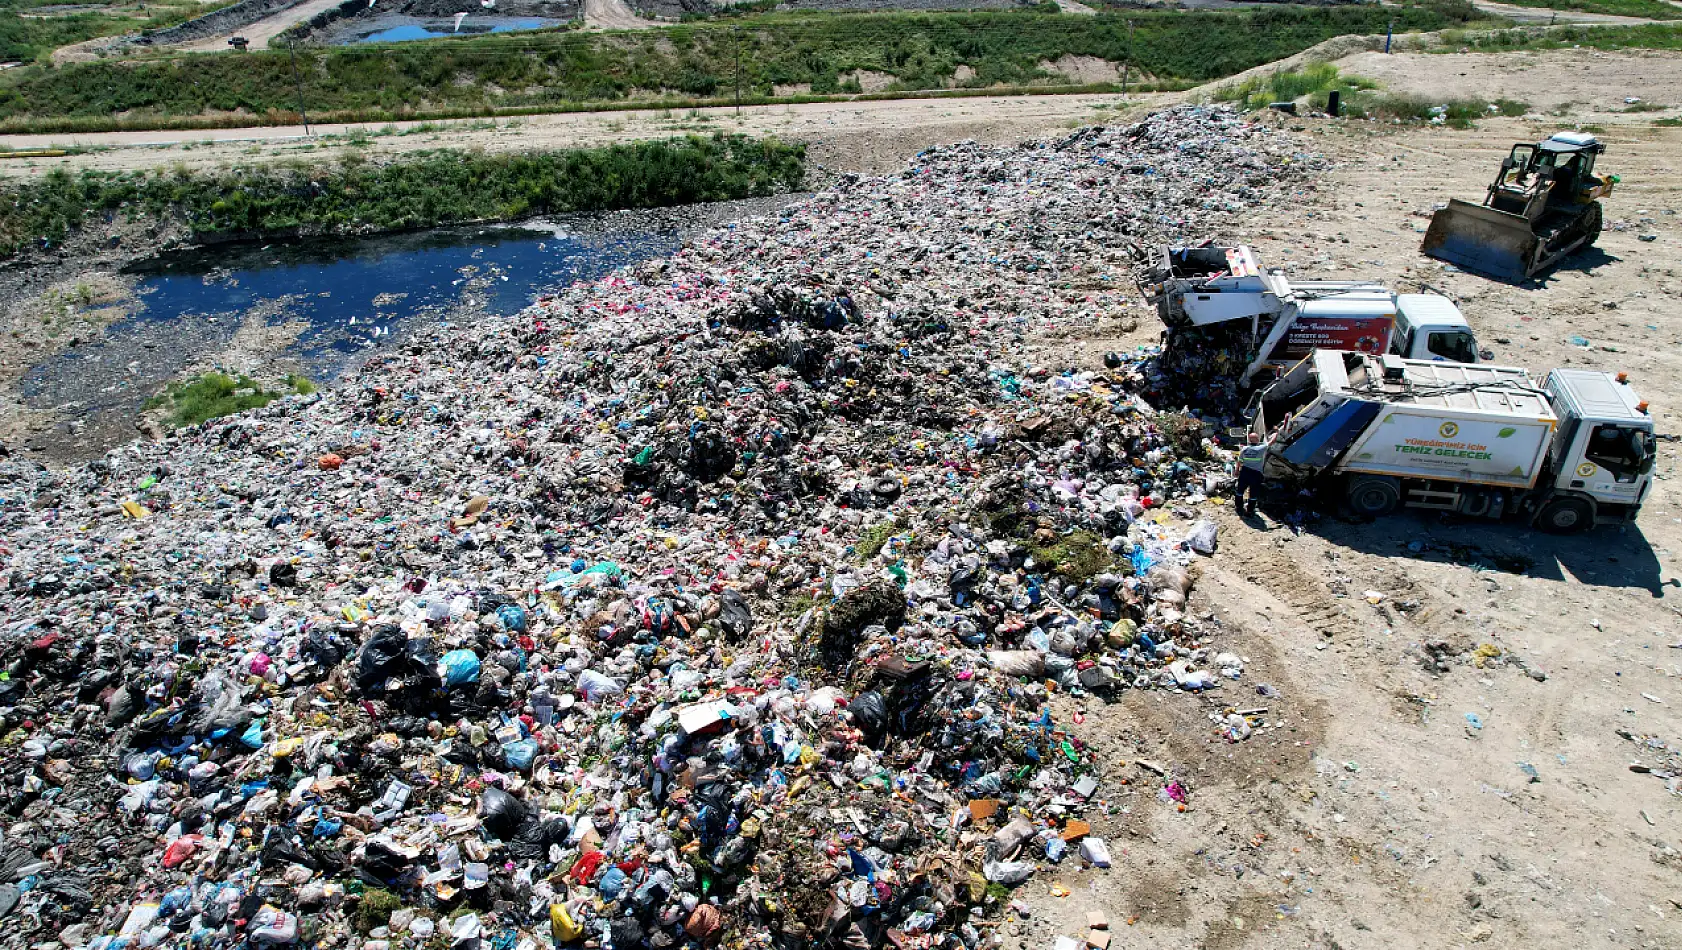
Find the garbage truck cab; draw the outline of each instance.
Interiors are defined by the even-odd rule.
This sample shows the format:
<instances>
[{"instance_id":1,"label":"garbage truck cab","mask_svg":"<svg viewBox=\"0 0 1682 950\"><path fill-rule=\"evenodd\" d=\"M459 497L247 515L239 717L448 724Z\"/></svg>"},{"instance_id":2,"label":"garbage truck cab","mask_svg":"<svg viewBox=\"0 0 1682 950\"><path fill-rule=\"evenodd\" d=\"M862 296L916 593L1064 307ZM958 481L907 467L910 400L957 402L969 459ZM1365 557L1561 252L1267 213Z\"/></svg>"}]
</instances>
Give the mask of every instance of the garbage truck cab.
<instances>
[{"instance_id":1,"label":"garbage truck cab","mask_svg":"<svg viewBox=\"0 0 1682 950\"><path fill-rule=\"evenodd\" d=\"M1624 377L1589 370L1555 370L1539 386L1523 368L1407 359L1346 351L1319 350L1296 365L1252 402L1253 429L1268 438L1264 470L1272 478L1317 484L1340 492L1355 513L1376 517L1405 506L1491 519L1522 518L1547 531L1564 534L1597 524L1633 521L1650 487L1656 444L1652 420Z\"/></svg>"},{"instance_id":2,"label":"garbage truck cab","mask_svg":"<svg viewBox=\"0 0 1682 950\"><path fill-rule=\"evenodd\" d=\"M1465 317L1450 299L1436 294L1397 294L1395 324L1391 337L1390 352L1406 358L1464 363L1478 363L1480 355L1476 338Z\"/></svg>"},{"instance_id":3,"label":"garbage truck cab","mask_svg":"<svg viewBox=\"0 0 1682 950\"><path fill-rule=\"evenodd\" d=\"M1556 369L1547 376L1543 385L1559 418L1550 468L1553 476L1552 497L1542 513L1551 523L1543 526L1556 531L1573 530L1577 522L1594 523L1633 521L1652 484L1656 447L1653 420L1621 372L1617 377L1599 371Z\"/></svg>"}]
</instances>

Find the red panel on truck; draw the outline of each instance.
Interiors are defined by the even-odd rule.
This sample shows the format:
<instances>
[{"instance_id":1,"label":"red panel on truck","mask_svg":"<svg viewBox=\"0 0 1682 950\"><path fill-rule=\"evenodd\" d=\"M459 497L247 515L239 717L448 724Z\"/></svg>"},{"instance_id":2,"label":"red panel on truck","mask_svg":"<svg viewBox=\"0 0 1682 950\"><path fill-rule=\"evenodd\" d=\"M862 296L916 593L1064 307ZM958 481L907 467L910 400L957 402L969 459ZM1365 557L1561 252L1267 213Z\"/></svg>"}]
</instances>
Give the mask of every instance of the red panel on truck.
<instances>
[{"instance_id":1,"label":"red panel on truck","mask_svg":"<svg viewBox=\"0 0 1682 950\"><path fill-rule=\"evenodd\" d=\"M1299 316L1269 357L1270 362L1294 362L1307 356L1315 349L1350 350L1381 356L1386 351L1394 321L1393 316L1341 317Z\"/></svg>"}]
</instances>

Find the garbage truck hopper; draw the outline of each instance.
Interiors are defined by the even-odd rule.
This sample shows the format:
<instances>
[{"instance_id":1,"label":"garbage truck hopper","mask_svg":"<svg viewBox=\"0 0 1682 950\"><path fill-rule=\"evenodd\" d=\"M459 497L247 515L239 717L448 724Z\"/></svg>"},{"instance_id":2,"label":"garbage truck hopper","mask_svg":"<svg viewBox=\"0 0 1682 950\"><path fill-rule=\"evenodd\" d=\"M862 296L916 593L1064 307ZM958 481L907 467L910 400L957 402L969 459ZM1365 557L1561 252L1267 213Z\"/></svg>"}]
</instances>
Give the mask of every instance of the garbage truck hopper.
<instances>
[{"instance_id":1,"label":"garbage truck hopper","mask_svg":"<svg viewBox=\"0 0 1682 950\"><path fill-rule=\"evenodd\" d=\"M1544 465L1557 420L1545 392L1520 368L1407 360L1318 351L1277 385L1289 391L1264 396L1262 416L1287 412L1270 452L1277 464L1298 474L1331 470L1348 475L1378 475L1407 480L1448 481L1525 490L1533 487Z\"/></svg>"}]
</instances>

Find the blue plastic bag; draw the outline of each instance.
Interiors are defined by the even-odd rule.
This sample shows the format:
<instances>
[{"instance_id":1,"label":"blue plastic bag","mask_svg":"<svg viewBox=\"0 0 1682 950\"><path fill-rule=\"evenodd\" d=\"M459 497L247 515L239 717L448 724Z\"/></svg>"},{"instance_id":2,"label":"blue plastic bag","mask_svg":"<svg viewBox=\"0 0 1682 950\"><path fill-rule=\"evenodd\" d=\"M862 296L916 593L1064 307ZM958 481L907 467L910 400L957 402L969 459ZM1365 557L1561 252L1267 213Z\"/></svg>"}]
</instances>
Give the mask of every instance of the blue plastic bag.
<instances>
[{"instance_id":1,"label":"blue plastic bag","mask_svg":"<svg viewBox=\"0 0 1682 950\"><path fill-rule=\"evenodd\" d=\"M615 866L609 868L597 884L597 888L604 900L610 902L616 900L625 889L629 882L628 876L619 867Z\"/></svg>"},{"instance_id":2,"label":"blue plastic bag","mask_svg":"<svg viewBox=\"0 0 1682 950\"><path fill-rule=\"evenodd\" d=\"M527 738L507 743L503 745L504 756L510 767L522 772L530 769L539 750L538 744L535 740Z\"/></svg>"},{"instance_id":3,"label":"blue plastic bag","mask_svg":"<svg viewBox=\"0 0 1682 950\"><path fill-rule=\"evenodd\" d=\"M440 660L441 676L447 686L454 686L478 682L481 664L477 655L472 650L454 650L445 654Z\"/></svg>"},{"instance_id":4,"label":"blue plastic bag","mask_svg":"<svg viewBox=\"0 0 1682 950\"><path fill-rule=\"evenodd\" d=\"M258 749L264 744L263 735L263 724L261 720L254 720L243 734L240 741L249 748Z\"/></svg>"},{"instance_id":5,"label":"blue plastic bag","mask_svg":"<svg viewBox=\"0 0 1682 950\"><path fill-rule=\"evenodd\" d=\"M527 616L524 609L514 604L503 604L497 608L496 615L506 629L512 632L523 632L527 626Z\"/></svg>"}]
</instances>

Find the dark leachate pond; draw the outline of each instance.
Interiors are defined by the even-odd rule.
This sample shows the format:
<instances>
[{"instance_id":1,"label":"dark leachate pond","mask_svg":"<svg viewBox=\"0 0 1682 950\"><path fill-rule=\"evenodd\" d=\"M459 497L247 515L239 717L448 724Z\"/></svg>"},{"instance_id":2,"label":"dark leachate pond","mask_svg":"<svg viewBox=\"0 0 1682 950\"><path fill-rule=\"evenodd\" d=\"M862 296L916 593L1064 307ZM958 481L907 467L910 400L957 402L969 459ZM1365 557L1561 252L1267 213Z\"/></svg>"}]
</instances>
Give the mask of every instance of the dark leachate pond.
<instances>
[{"instance_id":1,"label":"dark leachate pond","mask_svg":"<svg viewBox=\"0 0 1682 950\"><path fill-rule=\"evenodd\" d=\"M411 328L482 314L515 314L542 293L604 275L621 266L670 254L701 227L775 209L787 198L569 218L552 223L454 228L345 240L314 240L263 245L222 245L166 254L129 267L134 296L121 306L125 312L98 336L31 367L21 382L29 406L53 412L59 420L56 456L84 456L128 439L143 404L170 381L211 366L285 368L329 384L354 358L399 339Z\"/></svg>"}]
</instances>

